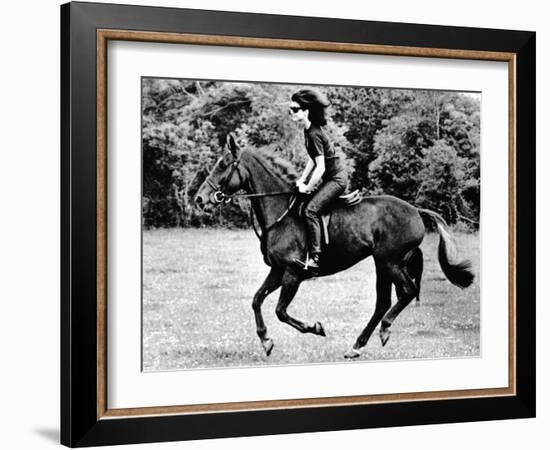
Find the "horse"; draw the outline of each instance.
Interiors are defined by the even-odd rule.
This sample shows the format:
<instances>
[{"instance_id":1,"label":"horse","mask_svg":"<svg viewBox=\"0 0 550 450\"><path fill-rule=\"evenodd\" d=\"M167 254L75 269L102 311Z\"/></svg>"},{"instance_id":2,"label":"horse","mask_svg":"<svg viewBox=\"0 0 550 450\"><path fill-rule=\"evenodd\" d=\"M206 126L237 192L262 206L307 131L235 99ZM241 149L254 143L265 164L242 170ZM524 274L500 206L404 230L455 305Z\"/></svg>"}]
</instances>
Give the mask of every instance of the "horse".
<instances>
[{"instance_id":1,"label":"horse","mask_svg":"<svg viewBox=\"0 0 550 450\"><path fill-rule=\"evenodd\" d=\"M366 196L355 206L347 207L337 204L331 210L331 217L328 229L330 238L321 255L319 273L312 274L296 264L306 253L306 230L303 221L293 204L295 172L288 162L264 149L243 149L237 144L233 135L229 134L221 156L195 195L194 202L201 210L207 210L239 196L238 191L245 190L242 196L250 198L253 212L261 229L261 250L265 261L270 267L269 273L253 297L252 308L254 312L257 334L267 356L271 354L275 343L268 335L261 311L265 298L280 287L280 293L275 312L278 319L303 333L326 336L322 322L308 323L291 316L287 310L303 281L314 276L327 276L347 269L371 255L374 259L376 274L376 301L374 313L349 350L344 353L344 358L357 358L380 322L379 336L384 347L388 342L392 323L414 297L418 297L422 270L422 253L419 247L425 234L425 220L434 223L439 234L438 257L441 269L449 281L460 288L467 288L472 282L474 277L469 260L457 260L457 250L443 218L436 212L416 207L396 197L387 195ZM396 288L397 302L392 306L391 294L392 284Z\"/></svg>"}]
</instances>

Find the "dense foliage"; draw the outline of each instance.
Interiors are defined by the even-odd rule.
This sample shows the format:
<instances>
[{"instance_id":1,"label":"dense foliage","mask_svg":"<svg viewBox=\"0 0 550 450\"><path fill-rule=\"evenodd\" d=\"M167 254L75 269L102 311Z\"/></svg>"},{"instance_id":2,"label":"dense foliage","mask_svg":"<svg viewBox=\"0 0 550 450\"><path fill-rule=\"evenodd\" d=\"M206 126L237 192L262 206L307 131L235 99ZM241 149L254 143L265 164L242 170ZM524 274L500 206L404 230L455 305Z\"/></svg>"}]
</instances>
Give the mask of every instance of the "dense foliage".
<instances>
[{"instance_id":1,"label":"dense foliage","mask_svg":"<svg viewBox=\"0 0 550 450\"><path fill-rule=\"evenodd\" d=\"M451 223L460 222L476 228L479 215L480 177L479 139L480 133L480 107L478 98L458 93L414 90L370 88L320 87L331 101L330 119L325 129L337 150L345 154L353 188L358 188L368 194L385 193L395 195L416 205L438 211ZM151 227L219 225L240 227L246 225L249 207L246 201L225 207L212 216L201 214L192 204L193 196L217 158L228 133L233 131L246 146L266 147L291 161L300 169L304 164L306 156L302 133L289 118L288 105L291 94L302 86L258 83L235 83L185 80L143 79L143 216L145 226Z\"/></svg>"}]
</instances>

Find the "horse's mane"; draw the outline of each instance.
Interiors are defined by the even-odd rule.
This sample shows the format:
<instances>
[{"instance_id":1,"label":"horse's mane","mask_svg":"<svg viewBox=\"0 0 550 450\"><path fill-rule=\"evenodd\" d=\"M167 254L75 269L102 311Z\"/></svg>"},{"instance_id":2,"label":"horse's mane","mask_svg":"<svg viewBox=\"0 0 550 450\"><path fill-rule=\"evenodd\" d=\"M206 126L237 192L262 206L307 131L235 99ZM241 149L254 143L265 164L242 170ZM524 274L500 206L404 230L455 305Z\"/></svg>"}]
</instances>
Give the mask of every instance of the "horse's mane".
<instances>
[{"instance_id":1,"label":"horse's mane","mask_svg":"<svg viewBox=\"0 0 550 450\"><path fill-rule=\"evenodd\" d=\"M250 149L247 151L258 160L263 165L265 169L270 171L285 182L290 184L294 182L298 177L295 169L291 162L288 161L276 153L276 151L271 147L260 147L262 148Z\"/></svg>"}]
</instances>

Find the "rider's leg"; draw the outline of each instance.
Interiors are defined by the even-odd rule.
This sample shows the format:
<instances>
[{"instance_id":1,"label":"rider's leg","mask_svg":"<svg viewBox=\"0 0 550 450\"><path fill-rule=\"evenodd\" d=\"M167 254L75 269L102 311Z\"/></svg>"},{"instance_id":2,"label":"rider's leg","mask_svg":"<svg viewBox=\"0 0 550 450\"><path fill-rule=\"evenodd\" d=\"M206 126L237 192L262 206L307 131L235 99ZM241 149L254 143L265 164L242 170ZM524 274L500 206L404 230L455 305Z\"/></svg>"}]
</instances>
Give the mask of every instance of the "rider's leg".
<instances>
[{"instance_id":1,"label":"rider's leg","mask_svg":"<svg viewBox=\"0 0 550 450\"><path fill-rule=\"evenodd\" d=\"M310 256L310 261L308 265L314 270L319 268L318 262L321 251L321 224L320 222L322 213L327 210L331 203L344 191L344 187L338 182L330 180L322 185L315 193L304 209L304 215L306 222L308 241L308 248Z\"/></svg>"}]
</instances>

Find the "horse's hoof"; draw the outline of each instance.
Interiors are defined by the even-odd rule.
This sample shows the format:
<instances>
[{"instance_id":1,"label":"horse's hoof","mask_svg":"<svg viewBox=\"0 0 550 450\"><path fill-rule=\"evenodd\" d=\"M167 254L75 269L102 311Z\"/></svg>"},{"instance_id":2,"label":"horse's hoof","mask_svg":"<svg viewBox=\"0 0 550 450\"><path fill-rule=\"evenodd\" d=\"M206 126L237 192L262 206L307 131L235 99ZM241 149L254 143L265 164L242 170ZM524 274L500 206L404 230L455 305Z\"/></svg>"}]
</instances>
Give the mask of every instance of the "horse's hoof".
<instances>
[{"instance_id":1,"label":"horse's hoof","mask_svg":"<svg viewBox=\"0 0 550 450\"><path fill-rule=\"evenodd\" d=\"M321 323L320 322L316 322L314 326L314 333L317 335L325 337L326 335L325 331Z\"/></svg>"},{"instance_id":2,"label":"horse's hoof","mask_svg":"<svg viewBox=\"0 0 550 450\"><path fill-rule=\"evenodd\" d=\"M264 349L267 356L270 356L271 353L274 345L272 339L268 338L269 339L262 340L262 345Z\"/></svg>"},{"instance_id":3,"label":"horse's hoof","mask_svg":"<svg viewBox=\"0 0 550 450\"><path fill-rule=\"evenodd\" d=\"M362 353L358 350L354 348L349 349L344 355L345 358L348 359L353 359L358 358L361 354Z\"/></svg>"},{"instance_id":4,"label":"horse's hoof","mask_svg":"<svg viewBox=\"0 0 550 450\"><path fill-rule=\"evenodd\" d=\"M391 332L388 327L385 329L381 329L380 332L380 337L382 345L383 346L385 346L389 339Z\"/></svg>"}]
</instances>

